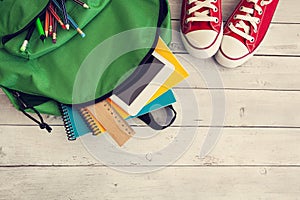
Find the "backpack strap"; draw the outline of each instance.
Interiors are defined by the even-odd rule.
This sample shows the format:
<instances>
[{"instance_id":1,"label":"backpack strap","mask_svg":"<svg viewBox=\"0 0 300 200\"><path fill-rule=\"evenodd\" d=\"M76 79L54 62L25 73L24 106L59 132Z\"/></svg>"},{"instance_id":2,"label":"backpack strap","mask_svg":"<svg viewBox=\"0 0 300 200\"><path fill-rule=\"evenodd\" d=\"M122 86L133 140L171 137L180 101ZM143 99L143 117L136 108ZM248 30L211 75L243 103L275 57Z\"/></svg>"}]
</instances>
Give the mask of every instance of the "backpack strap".
<instances>
[{"instance_id":1,"label":"backpack strap","mask_svg":"<svg viewBox=\"0 0 300 200\"><path fill-rule=\"evenodd\" d=\"M140 116L138 118L145 123L150 127L155 130L162 130L172 125L176 118L177 114L175 110L172 105L169 105L169 106L156 110Z\"/></svg>"}]
</instances>

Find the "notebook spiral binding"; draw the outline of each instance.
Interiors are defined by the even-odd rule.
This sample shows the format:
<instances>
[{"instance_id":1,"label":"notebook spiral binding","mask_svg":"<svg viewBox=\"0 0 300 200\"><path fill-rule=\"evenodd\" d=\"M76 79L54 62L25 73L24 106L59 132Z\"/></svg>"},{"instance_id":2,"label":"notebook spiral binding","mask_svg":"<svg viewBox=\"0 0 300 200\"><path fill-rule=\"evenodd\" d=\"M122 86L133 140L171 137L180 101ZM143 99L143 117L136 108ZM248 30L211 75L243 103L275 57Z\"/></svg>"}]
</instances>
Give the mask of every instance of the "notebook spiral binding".
<instances>
[{"instance_id":1,"label":"notebook spiral binding","mask_svg":"<svg viewBox=\"0 0 300 200\"><path fill-rule=\"evenodd\" d=\"M93 134L93 135L97 135L101 133L101 131L98 126L97 124L91 115L89 111L85 108L81 108L80 111L81 116L83 117L86 123L91 130Z\"/></svg>"},{"instance_id":2,"label":"notebook spiral binding","mask_svg":"<svg viewBox=\"0 0 300 200\"><path fill-rule=\"evenodd\" d=\"M68 140L72 141L76 140L76 137L74 128L72 127L71 120L69 116L67 111L67 107L63 104L60 104L60 108L62 115L62 117L64 125Z\"/></svg>"}]
</instances>

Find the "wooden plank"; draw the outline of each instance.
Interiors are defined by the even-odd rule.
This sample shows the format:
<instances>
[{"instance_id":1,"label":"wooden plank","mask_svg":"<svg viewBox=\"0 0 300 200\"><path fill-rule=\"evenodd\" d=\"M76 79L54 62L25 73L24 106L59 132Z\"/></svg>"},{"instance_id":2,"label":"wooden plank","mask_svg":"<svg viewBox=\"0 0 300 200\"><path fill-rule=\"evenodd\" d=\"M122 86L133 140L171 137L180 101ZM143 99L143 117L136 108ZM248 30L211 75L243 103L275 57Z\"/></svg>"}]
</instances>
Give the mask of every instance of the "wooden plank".
<instances>
[{"instance_id":1,"label":"wooden plank","mask_svg":"<svg viewBox=\"0 0 300 200\"><path fill-rule=\"evenodd\" d=\"M300 23L300 14L298 10L298 8L300 5L299 1L290 0L286 0L284 1L280 1L279 3L273 19L273 23ZM240 1L241 0L223 0L222 3L223 19L226 21L231 14ZM170 5L171 9L171 13L172 19L176 19L176 20L180 19L181 7L181 0L169 0Z\"/></svg>"},{"instance_id":2,"label":"wooden plank","mask_svg":"<svg viewBox=\"0 0 300 200\"><path fill-rule=\"evenodd\" d=\"M76 164L78 165L83 164L88 165L92 160L94 164L94 162L91 156L87 153L82 145L81 146L80 140L72 142L68 141L63 127L53 127L54 129L52 134L49 134L41 130L37 127L7 126L1 126L0 131L1 138L0 143L0 162L3 164L14 164L18 163L18 160L25 165L30 163L41 164Z\"/></svg>"},{"instance_id":3,"label":"wooden plank","mask_svg":"<svg viewBox=\"0 0 300 200\"><path fill-rule=\"evenodd\" d=\"M71 168L55 168L15 168L1 169L0 174L1 178L0 183L0 200L13 199L30 199L34 200L53 199L104 199L108 200L127 199L151 199L162 200L185 199L264 199L281 200L298 199L300 192L300 168L270 168L266 167L244 168L212 168L208 167L200 168L184 168L172 167L152 173L144 174L131 174L118 172L107 168L81 167Z\"/></svg>"},{"instance_id":4,"label":"wooden plank","mask_svg":"<svg viewBox=\"0 0 300 200\"><path fill-rule=\"evenodd\" d=\"M180 114L175 124L178 125L191 126L195 125L206 126L261 126L284 127L299 127L300 116L299 115L300 109L299 105L300 99L300 93L296 91L272 91L242 90L196 90L179 89L175 91L177 102L175 105ZM220 117L223 115L225 116L224 121L213 121L213 117ZM180 116L184 121L183 125L180 122ZM198 113L196 110L198 105ZM225 113L222 109L225 108ZM224 102L224 107L222 105Z\"/></svg>"},{"instance_id":5,"label":"wooden plank","mask_svg":"<svg viewBox=\"0 0 300 200\"><path fill-rule=\"evenodd\" d=\"M92 151L91 146L85 147L88 143L80 140L72 142L67 141L64 131L62 127L55 127L52 135L39 132L36 128L23 126L0 126L0 166L44 165L49 166L78 166L101 165L105 164L131 166L148 165L150 166L155 164L157 157L155 153L177 139L176 136L181 138L176 148L180 152L178 153L171 149L162 153L166 160L175 157L179 159L174 163L165 163L160 165L168 164L184 166L205 166L209 165L218 166L241 166L264 165L268 166L281 165L287 166L294 165L300 166L300 148L299 144L300 136L300 129L275 128L271 129L255 128L224 128L220 139L210 155L205 158L199 158L200 149L209 130L208 128L195 128L191 127L181 128L172 127L160 132L152 132L147 128L134 128L137 134L122 148L125 152L129 152L148 155L148 152L152 152L150 160L138 162L133 159L129 160L124 158L125 154L121 153L119 157L116 155L114 164L107 161L95 159L87 150ZM110 151L113 149L102 147L100 153ZM96 141L104 140L103 136L94 136ZM148 135L152 135L152 137L145 137Z\"/></svg>"},{"instance_id":6,"label":"wooden plank","mask_svg":"<svg viewBox=\"0 0 300 200\"><path fill-rule=\"evenodd\" d=\"M195 88L206 88L211 89L216 88L220 88L219 84L207 84L208 80L221 79L223 87L227 89L274 90L300 90L300 70L299 65L300 61L300 57L281 57L259 56L255 56L240 67L233 69L229 69L221 67L212 59L204 59L204 60L193 58L192 56L185 54L177 54L177 57L188 70L190 74L189 81L190 87Z\"/></svg>"},{"instance_id":7,"label":"wooden plank","mask_svg":"<svg viewBox=\"0 0 300 200\"><path fill-rule=\"evenodd\" d=\"M300 30L300 24L271 24L268 32L265 38L261 44L256 55L279 55L300 56L300 42L299 38ZM179 53L186 53L186 52L181 41L180 35L178 31L180 30L180 26L179 22L173 21L172 26L173 30L175 30L173 33L173 40L169 48L174 52Z\"/></svg>"},{"instance_id":8,"label":"wooden plank","mask_svg":"<svg viewBox=\"0 0 300 200\"><path fill-rule=\"evenodd\" d=\"M227 90L217 89L213 90L201 89L191 89L179 88L174 90L178 102L174 104L178 114L177 120L175 122L175 126L259 126L282 127L299 127L300 116L299 111L300 93L296 91L271 91L249 90ZM7 108L5 103L0 109L1 113L7 113L4 115L0 115L0 124L20 125L35 125L34 123L13 108ZM60 118L50 116L46 117L46 121L53 125L54 124L62 125L62 122ZM225 121L212 121L213 116L217 115L220 117L224 114ZM130 123L133 124L137 123L139 121L135 121ZM217 109L215 115L213 111ZM226 113L221 111L225 109Z\"/></svg>"}]
</instances>

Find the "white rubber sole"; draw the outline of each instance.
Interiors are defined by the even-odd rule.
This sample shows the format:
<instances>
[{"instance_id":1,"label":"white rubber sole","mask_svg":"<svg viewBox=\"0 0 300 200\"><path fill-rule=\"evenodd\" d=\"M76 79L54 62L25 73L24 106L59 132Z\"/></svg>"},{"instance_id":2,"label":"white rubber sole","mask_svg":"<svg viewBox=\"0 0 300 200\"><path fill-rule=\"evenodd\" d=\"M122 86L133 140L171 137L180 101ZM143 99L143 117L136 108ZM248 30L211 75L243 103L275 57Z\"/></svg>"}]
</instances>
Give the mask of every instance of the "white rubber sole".
<instances>
[{"instance_id":1,"label":"white rubber sole","mask_svg":"<svg viewBox=\"0 0 300 200\"><path fill-rule=\"evenodd\" d=\"M183 44L186 49L188 53L197 58L204 59L209 58L215 55L217 52L221 44L222 39L223 35L223 23L222 23L220 32L214 44L212 45L208 48L202 49L203 48L198 48L189 43L186 38L182 32L180 32Z\"/></svg>"},{"instance_id":2,"label":"white rubber sole","mask_svg":"<svg viewBox=\"0 0 300 200\"><path fill-rule=\"evenodd\" d=\"M235 68L242 65L243 64L249 60L254 55L257 50L257 48L255 51L240 59L231 59L227 57L222 53L221 49L220 49L215 56L216 61L221 65L224 67L229 68Z\"/></svg>"}]
</instances>

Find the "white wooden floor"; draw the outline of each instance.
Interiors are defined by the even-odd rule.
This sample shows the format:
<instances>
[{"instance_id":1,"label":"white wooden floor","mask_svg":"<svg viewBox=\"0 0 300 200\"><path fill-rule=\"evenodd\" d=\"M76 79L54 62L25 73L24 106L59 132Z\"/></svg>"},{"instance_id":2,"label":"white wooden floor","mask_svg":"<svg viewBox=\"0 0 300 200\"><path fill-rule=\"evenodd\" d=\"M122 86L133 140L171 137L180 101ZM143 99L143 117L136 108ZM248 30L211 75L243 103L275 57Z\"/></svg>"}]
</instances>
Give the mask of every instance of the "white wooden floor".
<instances>
[{"instance_id":1,"label":"white wooden floor","mask_svg":"<svg viewBox=\"0 0 300 200\"><path fill-rule=\"evenodd\" d=\"M133 174L120 172L107 167L88 153L79 140L75 142L68 142L60 118L48 116L46 120L54 126L53 134L49 135L39 129L26 118L12 107L4 94L0 93L0 200L17 199L65 199L69 200L86 199L141 199L145 200L156 199L281 199L300 199L300 59L300 1L286 0L280 2L269 31L267 37L255 57L241 67L231 70L218 67L225 89L206 85L204 81L200 80L192 73L190 87L182 86L175 88L176 96L189 98L191 94L195 93L199 104L200 116L191 117L186 124L182 124L177 121L174 127L170 128L169 133L184 127L187 132L197 125L196 136L190 148L174 164L155 172L144 174ZM212 108L210 94L215 91L223 92L226 98L225 105L226 112L224 124L211 124ZM199 158L200 148L210 127L224 125L223 134L213 151L203 159ZM179 30L180 0L170 0L174 30ZM191 58L186 52L178 38L174 37L171 48L180 57L187 60ZM225 21L239 0L223 0L224 19ZM210 70L209 66L214 60L199 60L196 67ZM173 138L163 134L161 142L169 142ZM148 148L159 144L147 142ZM131 168L130 164L122 167ZM135 167L139 164L133 163Z\"/></svg>"}]
</instances>

